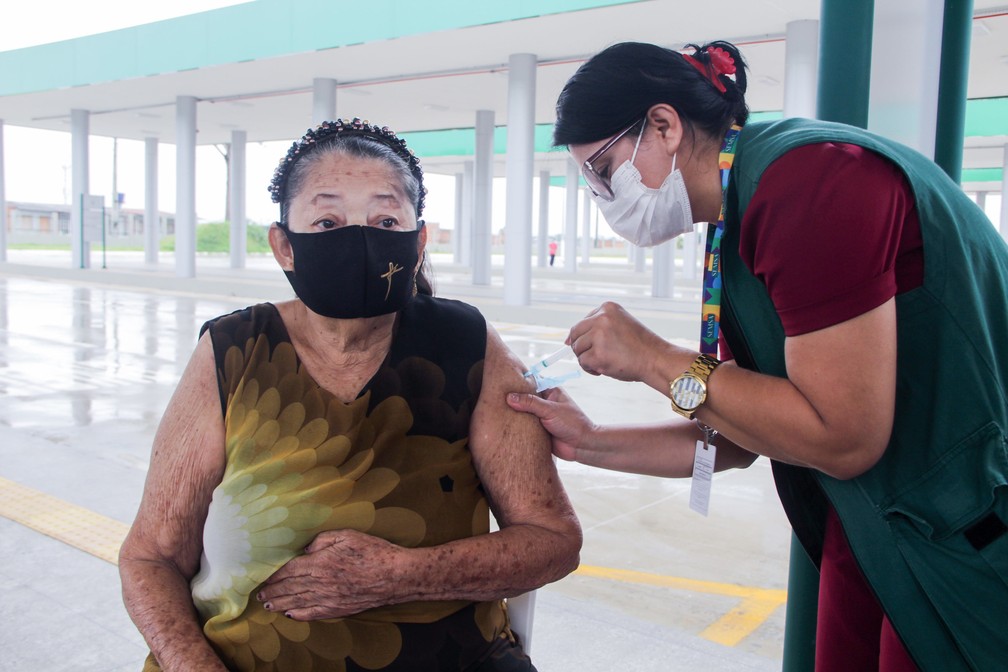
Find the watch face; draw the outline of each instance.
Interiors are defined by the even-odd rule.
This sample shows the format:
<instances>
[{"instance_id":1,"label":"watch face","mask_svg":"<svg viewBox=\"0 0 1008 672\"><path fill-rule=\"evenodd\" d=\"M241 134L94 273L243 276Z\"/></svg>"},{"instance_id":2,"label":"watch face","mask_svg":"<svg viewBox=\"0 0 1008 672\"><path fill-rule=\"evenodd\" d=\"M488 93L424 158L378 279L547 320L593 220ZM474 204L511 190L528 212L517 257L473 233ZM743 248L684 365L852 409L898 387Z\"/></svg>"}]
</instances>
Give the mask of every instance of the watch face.
<instances>
[{"instance_id":1,"label":"watch face","mask_svg":"<svg viewBox=\"0 0 1008 672\"><path fill-rule=\"evenodd\" d=\"M706 394L706 387L703 382L694 376L685 375L676 379L673 384L671 390L671 396L674 402L680 407L687 410L694 410L704 401Z\"/></svg>"}]
</instances>

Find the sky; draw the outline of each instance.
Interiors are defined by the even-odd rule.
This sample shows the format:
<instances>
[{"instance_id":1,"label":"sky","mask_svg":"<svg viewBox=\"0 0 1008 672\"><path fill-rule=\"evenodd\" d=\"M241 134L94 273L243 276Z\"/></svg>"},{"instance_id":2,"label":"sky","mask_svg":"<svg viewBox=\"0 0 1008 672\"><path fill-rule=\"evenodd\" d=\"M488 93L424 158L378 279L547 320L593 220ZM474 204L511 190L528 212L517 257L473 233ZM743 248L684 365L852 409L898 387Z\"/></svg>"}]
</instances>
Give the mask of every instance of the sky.
<instances>
[{"instance_id":1,"label":"sky","mask_svg":"<svg viewBox=\"0 0 1008 672\"><path fill-rule=\"evenodd\" d=\"M88 2L65 0L0 0L5 6L18 2L16 10L6 9L3 14L17 19L0 21L0 51L38 45L128 27L237 4L240 0L95 0ZM71 171L71 142L69 133L25 128L3 124L3 143L5 174L5 196L8 201L61 204L69 202ZM108 206L116 192L123 194L123 208L144 210L144 144L138 141L91 136L89 145L90 193L104 196ZM290 142L249 143L246 148L246 216L249 221L267 225L278 216L266 190L276 164L285 154ZM226 165L219 151L211 146L197 146L196 208L199 221L222 221L225 214ZM425 175L428 192L425 218L446 228L455 228L454 176ZM175 149L173 144L159 144L158 209L171 212L175 210ZM550 198L550 235L561 234L565 215L563 189L552 188ZM494 183L492 230L499 231L506 221L504 180L498 178ZM533 220L538 220L538 185L533 186ZM614 235L603 220L600 225L606 238Z\"/></svg>"}]
</instances>

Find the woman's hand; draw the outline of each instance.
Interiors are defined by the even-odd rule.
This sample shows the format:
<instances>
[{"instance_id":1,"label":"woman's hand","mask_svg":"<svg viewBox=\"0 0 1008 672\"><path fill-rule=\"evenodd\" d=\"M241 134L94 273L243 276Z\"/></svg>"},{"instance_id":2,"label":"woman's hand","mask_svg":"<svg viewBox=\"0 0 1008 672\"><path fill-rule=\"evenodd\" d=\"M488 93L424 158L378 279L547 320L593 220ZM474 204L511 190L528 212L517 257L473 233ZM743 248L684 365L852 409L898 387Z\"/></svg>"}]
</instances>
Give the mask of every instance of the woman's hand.
<instances>
[{"instance_id":1,"label":"woman's hand","mask_svg":"<svg viewBox=\"0 0 1008 672\"><path fill-rule=\"evenodd\" d=\"M398 602L395 595L396 584L394 567L397 557L404 549L377 537L353 530L337 530L321 532L305 550L304 554L289 561L266 581L256 597L270 611L282 613L292 619L303 621L349 616L368 609Z\"/></svg>"},{"instance_id":2,"label":"woman's hand","mask_svg":"<svg viewBox=\"0 0 1008 672\"><path fill-rule=\"evenodd\" d=\"M606 302L572 327L566 341L572 348L582 368L591 375L603 375L622 381L647 382L655 363L667 359L667 354L673 347L633 317L621 306L612 302Z\"/></svg>"},{"instance_id":3,"label":"woman's hand","mask_svg":"<svg viewBox=\"0 0 1008 672\"><path fill-rule=\"evenodd\" d=\"M552 388L544 393L542 397L532 394L511 393L507 395L507 403L514 410L533 414L538 417L543 427L550 433L552 440L552 451L558 458L569 461L575 461L578 448L582 441L593 433L597 428L569 396L560 388Z\"/></svg>"}]
</instances>

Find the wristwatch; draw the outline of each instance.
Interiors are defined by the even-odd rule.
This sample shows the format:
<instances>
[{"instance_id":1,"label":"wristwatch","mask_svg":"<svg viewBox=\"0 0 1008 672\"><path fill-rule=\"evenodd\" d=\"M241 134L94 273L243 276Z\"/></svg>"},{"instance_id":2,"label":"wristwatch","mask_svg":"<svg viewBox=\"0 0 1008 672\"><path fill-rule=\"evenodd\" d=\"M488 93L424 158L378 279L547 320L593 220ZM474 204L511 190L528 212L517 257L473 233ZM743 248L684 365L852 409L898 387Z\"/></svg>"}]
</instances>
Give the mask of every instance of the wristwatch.
<instances>
[{"instance_id":1,"label":"wristwatch","mask_svg":"<svg viewBox=\"0 0 1008 672\"><path fill-rule=\"evenodd\" d=\"M721 363L718 359L706 354L700 354L687 370L670 382L670 395L673 410L688 419L693 419L696 410L707 398L707 380L715 368Z\"/></svg>"}]
</instances>

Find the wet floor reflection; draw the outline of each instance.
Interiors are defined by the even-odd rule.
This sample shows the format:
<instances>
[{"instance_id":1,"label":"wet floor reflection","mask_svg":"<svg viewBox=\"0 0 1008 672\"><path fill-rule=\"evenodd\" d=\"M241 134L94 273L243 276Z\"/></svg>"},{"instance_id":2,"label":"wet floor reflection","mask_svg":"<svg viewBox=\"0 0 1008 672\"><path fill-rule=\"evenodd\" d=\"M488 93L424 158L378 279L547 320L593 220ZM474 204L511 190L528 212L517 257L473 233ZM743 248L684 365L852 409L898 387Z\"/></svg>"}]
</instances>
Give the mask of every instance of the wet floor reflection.
<instances>
[{"instance_id":1,"label":"wet floor reflection","mask_svg":"<svg viewBox=\"0 0 1008 672\"><path fill-rule=\"evenodd\" d=\"M127 423L149 427L155 425L192 351L200 325L206 320L239 307L224 302L163 294L141 294L97 286L61 284L11 277L0 283L0 422L15 427L38 427L40 432L52 435L65 432L64 428Z\"/></svg>"}]
</instances>

